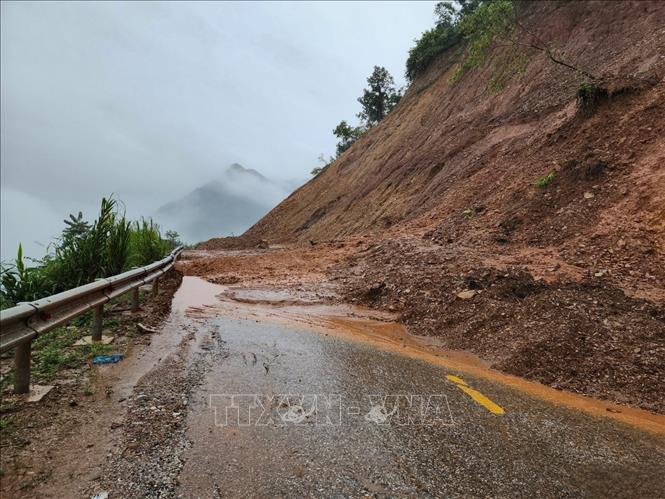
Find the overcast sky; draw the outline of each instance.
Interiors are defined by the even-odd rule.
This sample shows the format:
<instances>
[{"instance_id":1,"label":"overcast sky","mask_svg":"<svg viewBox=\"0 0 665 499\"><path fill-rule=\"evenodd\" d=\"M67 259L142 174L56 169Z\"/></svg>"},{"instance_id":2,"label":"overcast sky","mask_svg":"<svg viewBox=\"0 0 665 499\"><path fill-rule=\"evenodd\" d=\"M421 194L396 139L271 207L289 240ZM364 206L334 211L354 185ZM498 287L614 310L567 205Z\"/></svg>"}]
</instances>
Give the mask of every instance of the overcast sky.
<instances>
[{"instance_id":1,"label":"overcast sky","mask_svg":"<svg viewBox=\"0 0 665 499\"><path fill-rule=\"evenodd\" d=\"M357 99L374 64L386 66L400 85L404 85L404 62L414 39L433 24L433 2L282 2L213 2L209 3L145 2L1 2L1 116L2 260L12 256L20 238L29 248L58 233L65 214L81 209L91 218L101 196L114 193L126 203L129 216L151 215L159 206L212 179L223 168L234 161L279 180L306 180L320 153L332 154L336 140L330 132L341 119L356 120Z\"/></svg>"}]
</instances>

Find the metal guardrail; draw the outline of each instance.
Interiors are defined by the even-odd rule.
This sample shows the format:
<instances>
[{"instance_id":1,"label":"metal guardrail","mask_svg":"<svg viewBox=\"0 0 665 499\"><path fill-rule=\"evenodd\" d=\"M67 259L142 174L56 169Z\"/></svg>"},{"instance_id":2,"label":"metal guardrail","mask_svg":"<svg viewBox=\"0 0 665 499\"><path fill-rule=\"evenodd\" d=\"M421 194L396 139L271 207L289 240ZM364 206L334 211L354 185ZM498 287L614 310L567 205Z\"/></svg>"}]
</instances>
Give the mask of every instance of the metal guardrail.
<instances>
[{"instance_id":1,"label":"metal guardrail","mask_svg":"<svg viewBox=\"0 0 665 499\"><path fill-rule=\"evenodd\" d=\"M15 380L14 389L15 393L28 393L30 383L30 369L31 343L36 337L53 329L90 310L93 310L92 333L92 341L102 341L102 331L103 305L112 299L132 291L132 310L139 309L139 286L153 281L152 295L158 294L158 278L172 268L183 248L180 246L172 251L167 257L144 267L134 269L112 277L98 279L94 282L75 288L32 302L21 303L14 307L0 311L0 353L15 348Z\"/></svg>"}]
</instances>

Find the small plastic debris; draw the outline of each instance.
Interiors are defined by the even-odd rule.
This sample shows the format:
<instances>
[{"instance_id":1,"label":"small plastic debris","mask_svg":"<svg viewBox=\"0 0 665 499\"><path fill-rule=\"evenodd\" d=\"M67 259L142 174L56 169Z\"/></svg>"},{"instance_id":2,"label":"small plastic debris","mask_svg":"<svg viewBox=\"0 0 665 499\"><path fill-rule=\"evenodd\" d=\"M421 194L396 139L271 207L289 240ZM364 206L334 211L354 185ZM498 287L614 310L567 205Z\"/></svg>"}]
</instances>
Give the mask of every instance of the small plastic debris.
<instances>
[{"instance_id":1,"label":"small plastic debris","mask_svg":"<svg viewBox=\"0 0 665 499\"><path fill-rule=\"evenodd\" d=\"M91 497L93 498L90 499L108 499L109 495L108 491L101 491L101 492Z\"/></svg>"},{"instance_id":2,"label":"small plastic debris","mask_svg":"<svg viewBox=\"0 0 665 499\"><path fill-rule=\"evenodd\" d=\"M125 355L119 354L113 354L109 355L99 355L94 357L92 361L93 364L101 364L116 363L123 359Z\"/></svg>"}]
</instances>

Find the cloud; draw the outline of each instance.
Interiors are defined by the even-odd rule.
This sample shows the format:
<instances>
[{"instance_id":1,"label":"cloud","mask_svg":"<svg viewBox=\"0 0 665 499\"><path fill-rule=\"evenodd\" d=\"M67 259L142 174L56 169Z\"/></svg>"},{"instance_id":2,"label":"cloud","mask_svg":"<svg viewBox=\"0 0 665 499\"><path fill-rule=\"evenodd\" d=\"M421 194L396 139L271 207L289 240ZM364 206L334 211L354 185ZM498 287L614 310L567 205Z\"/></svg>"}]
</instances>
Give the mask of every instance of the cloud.
<instances>
[{"instance_id":1,"label":"cloud","mask_svg":"<svg viewBox=\"0 0 665 499\"><path fill-rule=\"evenodd\" d=\"M294 2L1 2L1 177L3 187L48 204L62 219L74 205L95 207L101 197L114 192L125 201L131 214L149 214L166 201L181 196L219 174L229 163L238 162L277 180L306 178L320 152L331 153L336 142L330 131L341 119L352 119L358 110L357 98L374 63L386 66L400 82L407 52L414 38L432 24L433 3L407 2ZM42 240L52 228L37 233L38 221L32 218L23 231L13 226L9 233ZM16 224L11 215L21 208L3 201L2 224Z\"/></svg>"}]
</instances>

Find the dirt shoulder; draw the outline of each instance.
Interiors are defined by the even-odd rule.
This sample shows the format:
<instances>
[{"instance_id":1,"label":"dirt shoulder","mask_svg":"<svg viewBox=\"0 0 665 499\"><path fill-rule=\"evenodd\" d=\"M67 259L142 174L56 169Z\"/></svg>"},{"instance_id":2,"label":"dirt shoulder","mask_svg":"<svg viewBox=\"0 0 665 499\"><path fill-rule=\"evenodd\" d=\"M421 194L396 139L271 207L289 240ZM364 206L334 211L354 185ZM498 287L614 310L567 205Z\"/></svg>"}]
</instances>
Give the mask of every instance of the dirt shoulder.
<instances>
[{"instance_id":1,"label":"dirt shoulder","mask_svg":"<svg viewBox=\"0 0 665 499\"><path fill-rule=\"evenodd\" d=\"M126 397L131 388L123 384L110 366L96 366L91 364L92 355L100 353L123 353L126 357L118 366L139 354L143 346L151 341L149 336L137 333L137 323L153 328L158 325L170 312L172 298L182 279L182 273L172 270L160 280L159 294L155 298L148 292L142 292L141 309L137 312L129 311L129 301L121 300L105 307L103 333L115 336L114 342L106 348L74 347L73 342L90 332L85 318L49 333L48 344L58 347L35 349L33 353L33 379L36 383L54 385L53 389L38 403L27 403L12 394L8 383L3 383L1 417L2 429L0 433L2 445L0 490L3 497L63 497L76 488L82 493L88 484L98 478L103 463L117 442L120 425L126 411ZM11 378L11 357L3 360L3 378ZM52 369L47 369L49 359L56 363Z\"/></svg>"}]
</instances>

